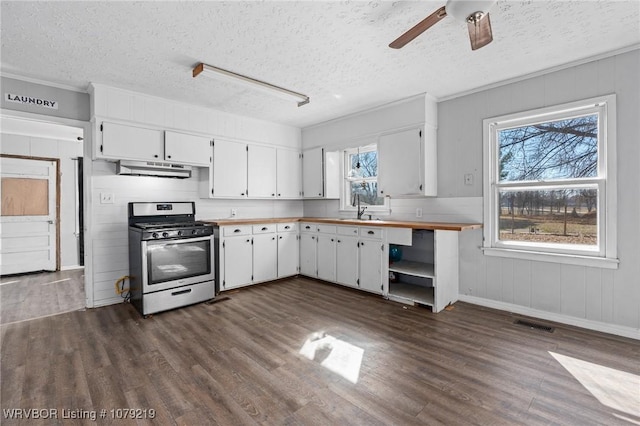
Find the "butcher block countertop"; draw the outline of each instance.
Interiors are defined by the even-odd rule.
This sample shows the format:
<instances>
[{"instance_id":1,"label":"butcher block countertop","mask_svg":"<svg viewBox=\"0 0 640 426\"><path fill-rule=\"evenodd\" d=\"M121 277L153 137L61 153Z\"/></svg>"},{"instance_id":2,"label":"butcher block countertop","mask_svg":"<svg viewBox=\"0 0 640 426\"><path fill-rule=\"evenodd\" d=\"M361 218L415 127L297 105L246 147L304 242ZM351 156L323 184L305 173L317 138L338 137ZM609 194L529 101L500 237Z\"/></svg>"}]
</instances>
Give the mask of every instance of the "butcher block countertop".
<instances>
[{"instance_id":1,"label":"butcher block countertop","mask_svg":"<svg viewBox=\"0 0 640 426\"><path fill-rule=\"evenodd\" d=\"M478 223L461 223L439 222L429 222L382 220L363 220L351 219L329 218L295 217L291 218L263 218L241 219L216 219L202 220L205 222L218 226L248 225L274 223L301 222L326 223L340 225L349 225L406 228L424 230L443 230L460 231L478 229L482 228L482 224Z\"/></svg>"}]
</instances>

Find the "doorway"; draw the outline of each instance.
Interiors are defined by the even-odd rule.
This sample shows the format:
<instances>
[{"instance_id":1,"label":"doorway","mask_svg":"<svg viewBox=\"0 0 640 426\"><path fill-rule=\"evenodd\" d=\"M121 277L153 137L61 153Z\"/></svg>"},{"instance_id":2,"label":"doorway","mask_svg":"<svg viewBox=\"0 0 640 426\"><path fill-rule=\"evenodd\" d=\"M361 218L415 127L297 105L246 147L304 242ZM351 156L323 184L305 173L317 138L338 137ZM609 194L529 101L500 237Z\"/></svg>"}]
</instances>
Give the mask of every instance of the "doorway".
<instances>
[{"instance_id":1,"label":"doorway","mask_svg":"<svg viewBox=\"0 0 640 426\"><path fill-rule=\"evenodd\" d=\"M0 289L3 315L0 322L4 324L36 315L45 316L90 306L84 278L83 205L83 135L90 128L84 122L3 111L1 118L2 142L0 146L2 183L2 207L0 214L1 259L0 264ZM43 172L45 168L49 171L45 179ZM47 256L43 255L47 246ZM39 256L34 259L35 251Z\"/></svg>"}]
</instances>

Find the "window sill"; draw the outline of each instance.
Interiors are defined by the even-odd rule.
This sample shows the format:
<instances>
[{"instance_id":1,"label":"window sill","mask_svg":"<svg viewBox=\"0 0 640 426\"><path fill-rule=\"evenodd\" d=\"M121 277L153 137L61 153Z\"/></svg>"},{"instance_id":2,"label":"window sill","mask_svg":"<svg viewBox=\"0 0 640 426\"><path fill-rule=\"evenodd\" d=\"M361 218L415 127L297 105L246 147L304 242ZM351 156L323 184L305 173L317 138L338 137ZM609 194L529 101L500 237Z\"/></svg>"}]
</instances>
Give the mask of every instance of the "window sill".
<instances>
[{"instance_id":1,"label":"window sill","mask_svg":"<svg viewBox=\"0 0 640 426\"><path fill-rule=\"evenodd\" d=\"M388 216L392 213L390 209L371 209L367 208L362 216L367 216L371 215L372 217L383 216ZM340 209L339 212L342 215L347 215L351 216L353 215L357 215L356 209Z\"/></svg>"},{"instance_id":2,"label":"window sill","mask_svg":"<svg viewBox=\"0 0 640 426\"><path fill-rule=\"evenodd\" d=\"M482 248L484 255L491 256L536 261L558 263L583 266L603 268L606 269L618 269L619 259L578 255L562 254L510 249L484 247Z\"/></svg>"}]
</instances>

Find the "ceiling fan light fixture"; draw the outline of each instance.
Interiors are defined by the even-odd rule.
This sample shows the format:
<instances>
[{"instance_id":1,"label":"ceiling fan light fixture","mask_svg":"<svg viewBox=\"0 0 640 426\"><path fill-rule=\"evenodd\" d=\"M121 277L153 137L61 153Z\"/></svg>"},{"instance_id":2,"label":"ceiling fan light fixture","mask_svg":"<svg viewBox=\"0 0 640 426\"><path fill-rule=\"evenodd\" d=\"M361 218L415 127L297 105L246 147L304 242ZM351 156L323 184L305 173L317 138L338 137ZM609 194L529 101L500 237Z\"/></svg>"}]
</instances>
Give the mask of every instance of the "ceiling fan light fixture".
<instances>
[{"instance_id":1,"label":"ceiling fan light fixture","mask_svg":"<svg viewBox=\"0 0 640 426\"><path fill-rule=\"evenodd\" d=\"M306 95L283 88L264 81L252 78L223 69L202 63L199 63L193 70L192 74L194 78L200 75L206 76L224 82L239 85L268 94L273 95L286 100L292 100L297 102L298 107L310 103L310 98Z\"/></svg>"},{"instance_id":2,"label":"ceiling fan light fixture","mask_svg":"<svg viewBox=\"0 0 640 426\"><path fill-rule=\"evenodd\" d=\"M447 15L451 16L455 19L466 23L470 17L474 17L477 13L481 13L483 16L487 14L489 10L496 2L496 0L448 0L445 6L445 8Z\"/></svg>"}]
</instances>

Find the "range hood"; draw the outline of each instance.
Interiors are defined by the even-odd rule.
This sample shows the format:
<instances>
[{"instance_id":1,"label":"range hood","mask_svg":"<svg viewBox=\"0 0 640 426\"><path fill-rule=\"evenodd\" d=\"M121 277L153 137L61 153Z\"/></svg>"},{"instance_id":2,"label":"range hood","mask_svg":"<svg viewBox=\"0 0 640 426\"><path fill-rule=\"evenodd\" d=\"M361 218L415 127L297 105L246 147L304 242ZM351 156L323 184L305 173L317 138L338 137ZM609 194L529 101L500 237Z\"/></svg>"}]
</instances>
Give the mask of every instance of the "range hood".
<instances>
[{"instance_id":1,"label":"range hood","mask_svg":"<svg viewBox=\"0 0 640 426\"><path fill-rule=\"evenodd\" d=\"M161 162L129 161L122 160L117 162L116 173L120 175L128 175L151 176L159 177L182 178L190 178L192 171L191 166Z\"/></svg>"}]
</instances>

